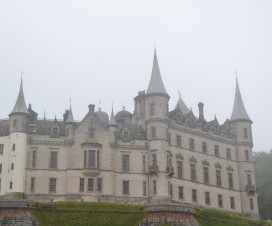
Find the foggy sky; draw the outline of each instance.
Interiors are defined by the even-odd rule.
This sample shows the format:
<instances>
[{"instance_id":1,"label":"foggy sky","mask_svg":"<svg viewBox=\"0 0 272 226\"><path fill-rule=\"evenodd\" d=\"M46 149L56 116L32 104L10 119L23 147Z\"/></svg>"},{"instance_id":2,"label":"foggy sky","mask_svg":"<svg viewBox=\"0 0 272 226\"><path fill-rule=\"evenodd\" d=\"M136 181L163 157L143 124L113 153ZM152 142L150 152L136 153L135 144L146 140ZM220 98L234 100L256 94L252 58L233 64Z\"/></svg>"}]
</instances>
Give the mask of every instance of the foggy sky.
<instances>
[{"instance_id":1,"label":"foggy sky","mask_svg":"<svg viewBox=\"0 0 272 226\"><path fill-rule=\"evenodd\" d=\"M71 97L74 118L80 120L88 113L88 104L95 104L97 111L100 100L102 110L110 114L112 102L115 114L124 107L132 113L134 109L133 99L139 91L147 89L152 67L155 38L159 65L165 87L170 97L170 111L174 108L178 100L178 89L182 94L182 99L193 112L198 117L197 103L204 102L204 115L208 122L216 116L220 124L231 116L235 91L235 70L237 70L240 89L247 112L253 122L254 151L267 150L272 148L271 140L272 116L271 92L272 76L272 0L227 0L171 1L147 0L129 1L125 0L97 1L65 0L61 1L19 0L0 0L0 118L7 118L15 103L19 90L21 71L23 71L24 92L27 106L29 102L42 119L46 110L46 118L62 118L64 111L69 108L69 101Z\"/></svg>"}]
</instances>

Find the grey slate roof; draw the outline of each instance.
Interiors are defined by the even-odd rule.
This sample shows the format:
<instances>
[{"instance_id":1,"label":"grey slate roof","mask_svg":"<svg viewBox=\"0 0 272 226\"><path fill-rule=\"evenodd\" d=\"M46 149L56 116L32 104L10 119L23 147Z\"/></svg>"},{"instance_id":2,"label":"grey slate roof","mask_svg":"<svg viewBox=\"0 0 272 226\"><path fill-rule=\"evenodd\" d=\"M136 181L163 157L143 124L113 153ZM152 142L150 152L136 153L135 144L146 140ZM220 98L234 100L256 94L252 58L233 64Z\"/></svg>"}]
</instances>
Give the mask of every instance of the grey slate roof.
<instances>
[{"instance_id":1,"label":"grey slate roof","mask_svg":"<svg viewBox=\"0 0 272 226\"><path fill-rule=\"evenodd\" d=\"M29 114L28 109L27 109L24 97L23 88L23 83L21 78L21 83L19 92L16 103L11 113L11 114L16 113L22 113Z\"/></svg>"},{"instance_id":2,"label":"grey slate roof","mask_svg":"<svg viewBox=\"0 0 272 226\"><path fill-rule=\"evenodd\" d=\"M102 111L101 112L101 108L98 109L100 110L96 112L97 115L101 121L103 125L108 125L109 121L109 117L107 113Z\"/></svg>"},{"instance_id":3,"label":"grey slate roof","mask_svg":"<svg viewBox=\"0 0 272 226\"><path fill-rule=\"evenodd\" d=\"M70 108L66 121L66 123L74 123L75 122L73 116L72 109Z\"/></svg>"},{"instance_id":4,"label":"grey slate roof","mask_svg":"<svg viewBox=\"0 0 272 226\"><path fill-rule=\"evenodd\" d=\"M235 97L233 109L231 117L230 121L231 120L236 120L241 119L248 120L252 121L251 120L248 115L244 106L240 91L238 83L238 81L236 78L236 86Z\"/></svg>"},{"instance_id":5,"label":"grey slate roof","mask_svg":"<svg viewBox=\"0 0 272 226\"><path fill-rule=\"evenodd\" d=\"M155 48L154 55L153 66L150 80L148 88L146 94L160 93L168 95L163 83L160 72L158 62L156 53L156 49Z\"/></svg>"},{"instance_id":6,"label":"grey slate roof","mask_svg":"<svg viewBox=\"0 0 272 226\"><path fill-rule=\"evenodd\" d=\"M190 111L186 104L184 102L180 97L179 99L175 109L180 108L180 109L183 115L184 114L188 114Z\"/></svg>"},{"instance_id":7,"label":"grey slate roof","mask_svg":"<svg viewBox=\"0 0 272 226\"><path fill-rule=\"evenodd\" d=\"M111 115L109 123L109 125L112 125L117 126L113 112L113 108L111 114Z\"/></svg>"}]
</instances>

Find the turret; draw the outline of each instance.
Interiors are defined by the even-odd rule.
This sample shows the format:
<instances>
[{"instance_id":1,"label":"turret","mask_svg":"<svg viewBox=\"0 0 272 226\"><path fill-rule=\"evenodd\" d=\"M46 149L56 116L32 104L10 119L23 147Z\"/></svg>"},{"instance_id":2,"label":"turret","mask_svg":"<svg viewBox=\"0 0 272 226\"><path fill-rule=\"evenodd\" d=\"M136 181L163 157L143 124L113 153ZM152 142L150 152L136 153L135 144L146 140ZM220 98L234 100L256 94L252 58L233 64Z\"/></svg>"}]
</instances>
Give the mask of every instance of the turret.
<instances>
[{"instance_id":1,"label":"turret","mask_svg":"<svg viewBox=\"0 0 272 226\"><path fill-rule=\"evenodd\" d=\"M113 107L112 110L110 120L108 126L109 137L109 141L110 143L114 143L116 142L116 138L117 124L115 120L114 114L113 111Z\"/></svg>"},{"instance_id":2,"label":"turret","mask_svg":"<svg viewBox=\"0 0 272 226\"><path fill-rule=\"evenodd\" d=\"M70 102L70 110L68 110L67 114L67 118L65 122L66 130L66 136L69 141L73 141L74 139L74 132L75 122L73 116L71 104Z\"/></svg>"}]
</instances>

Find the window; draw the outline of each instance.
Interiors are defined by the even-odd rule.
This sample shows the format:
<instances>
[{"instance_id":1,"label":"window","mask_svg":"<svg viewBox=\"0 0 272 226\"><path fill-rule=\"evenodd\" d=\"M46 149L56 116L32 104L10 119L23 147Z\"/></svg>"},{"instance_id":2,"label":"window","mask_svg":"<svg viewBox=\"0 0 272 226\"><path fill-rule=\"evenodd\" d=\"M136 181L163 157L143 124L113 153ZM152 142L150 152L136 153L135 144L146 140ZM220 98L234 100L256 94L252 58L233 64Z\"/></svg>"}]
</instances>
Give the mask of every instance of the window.
<instances>
[{"instance_id":1,"label":"window","mask_svg":"<svg viewBox=\"0 0 272 226\"><path fill-rule=\"evenodd\" d=\"M15 151L16 147L16 146L17 145L13 144L12 150Z\"/></svg>"},{"instance_id":2,"label":"window","mask_svg":"<svg viewBox=\"0 0 272 226\"><path fill-rule=\"evenodd\" d=\"M248 138L248 132L246 128L244 128L244 138Z\"/></svg>"},{"instance_id":3,"label":"window","mask_svg":"<svg viewBox=\"0 0 272 226\"><path fill-rule=\"evenodd\" d=\"M88 178L88 190L89 192L93 192L94 190L94 179L92 178Z\"/></svg>"},{"instance_id":4,"label":"window","mask_svg":"<svg viewBox=\"0 0 272 226\"><path fill-rule=\"evenodd\" d=\"M129 181L123 181L123 193L124 195L128 195L129 193Z\"/></svg>"},{"instance_id":5,"label":"window","mask_svg":"<svg viewBox=\"0 0 272 226\"><path fill-rule=\"evenodd\" d=\"M51 151L50 154L50 168L57 168L57 160L58 152L55 151Z\"/></svg>"},{"instance_id":6,"label":"window","mask_svg":"<svg viewBox=\"0 0 272 226\"><path fill-rule=\"evenodd\" d=\"M229 189L233 189L233 174L229 172L228 174L229 188Z\"/></svg>"},{"instance_id":7,"label":"window","mask_svg":"<svg viewBox=\"0 0 272 226\"><path fill-rule=\"evenodd\" d=\"M169 191L169 196L172 197L173 197L173 185L171 184L170 183L168 187Z\"/></svg>"},{"instance_id":8,"label":"window","mask_svg":"<svg viewBox=\"0 0 272 226\"><path fill-rule=\"evenodd\" d=\"M94 129L89 129L89 138L92 139L94 138Z\"/></svg>"},{"instance_id":9,"label":"window","mask_svg":"<svg viewBox=\"0 0 272 226\"><path fill-rule=\"evenodd\" d=\"M189 148L190 150L194 150L195 149L194 146L194 139L191 139L190 137L189 142Z\"/></svg>"},{"instance_id":10,"label":"window","mask_svg":"<svg viewBox=\"0 0 272 226\"><path fill-rule=\"evenodd\" d=\"M18 120L14 119L13 124L13 128L16 129L17 127L17 121Z\"/></svg>"},{"instance_id":11,"label":"window","mask_svg":"<svg viewBox=\"0 0 272 226\"><path fill-rule=\"evenodd\" d=\"M154 115L155 111L155 108L154 103L151 103L150 106L150 114L151 116Z\"/></svg>"},{"instance_id":12,"label":"window","mask_svg":"<svg viewBox=\"0 0 272 226\"><path fill-rule=\"evenodd\" d=\"M209 174L208 167L204 167L203 169L204 177L204 183L208 184L209 182Z\"/></svg>"},{"instance_id":13,"label":"window","mask_svg":"<svg viewBox=\"0 0 272 226\"><path fill-rule=\"evenodd\" d=\"M231 159L231 153L230 149L226 149L227 153L227 159Z\"/></svg>"},{"instance_id":14,"label":"window","mask_svg":"<svg viewBox=\"0 0 272 226\"><path fill-rule=\"evenodd\" d=\"M207 143L206 142L202 142L202 151L203 153L207 153Z\"/></svg>"},{"instance_id":15,"label":"window","mask_svg":"<svg viewBox=\"0 0 272 226\"><path fill-rule=\"evenodd\" d=\"M152 139L156 139L156 129L157 128L153 127L151 129L151 133L152 137L151 135Z\"/></svg>"},{"instance_id":16,"label":"window","mask_svg":"<svg viewBox=\"0 0 272 226\"><path fill-rule=\"evenodd\" d=\"M192 202L196 203L197 201L197 190L193 189L192 190Z\"/></svg>"},{"instance_id":17,"label":"window","mask_svg":"<svg viewBox=\"0 0 272 226\"><path fill-rule=\"evenodd\" d=\"M35 168L36 166L36 150L32 151L32 168Z\"/></svg>"},{"instance_id":18,"label":"window","mask_svg":"<svg viewBox=\"0 0 272 226\"><path fill-rule=\"evenodd\" d=\"M80 178L79 190L80 192L84 192L84 178Z\"/></svg>"},{"instance_id":19,"label":"window","mask_svg":"<svg viewBox=\"0 0 272 226\"><path fill-rule=\"evenodd\" d=\"M181 146L181 136L178 135L177 134L176 139L177 146Z\"/></svg>"},{"instance_id":20,"label":"window","mask_svg":"<svg viewBox=\"0 0 272 226\"><path fill-rule=\"evenodd\" d=\"M253 210L254 210L254 203L252 198L250 198L250 209Z\"/></svg>"},{"instance_id":21,"label":"window","mask_svg":"<svg viewBox=\"0 0 272 226\"><path fill-rule=\"evenodd\" d=\"M143 172L146 172L146 156L142 156Z\"/></svg>"},{"instance_id":22,"label":"window","mask_svg":"<svg viewBox=\"0 0 272 226\"><path fill-rule=\"evenodd\" d=\"M235 209L235 201L234 197L230 197L230 203L231 209Z\"/></svg>"},{"instance_id":23,"label":"window","mask_svg":"<svg viewBox=\"0 0 272 226\"><path fill-rule=\"evenodd\" d=\"M14 163L12 163L11 166L11 170L14 170Z\"/></svg>"},{"instance_id":24,"label":"window","mask_svg":"<svg viewBox=\"0 0 272 226\"><path fill-rule=\"evenodd\" d=\"M35 190L35 177L31 177L31 189L30 187L31 192L34 192Z\"/></svg>"},{"instance_id":25,"label":"window","mask_svg":"<svg viewBox=\"0 0 272 226\"><path fill-rule=\"evenodd\" d=\"M9 184L9 188L12 189L13 185L13 184L12 180Z\"/></svg>"},{"instance_id":26,"label":"window","mask_svg":"<svg viewBox=\"0 0 272 226\"><path fill-rule=\"evenodd\" d=\"M220 170L216 170L216 184L217 186L221 186L221 171Z\"/></svg>"},{"instance_id":27,"label":"window","mask_svg":"<svg viewBox=\"0 0 272 226\"><path fill-rule=\"evenodd\" d=\"M128 172L129 170L129 155L122 155L122 171Z\"/></svg>"},{"instance_id":28,"label":"window","mask_svg":"<svg viewBox=\"0 0 272 226\"><path fill-rule=\"evenodd\" d=\"M157 166L157 155L156 154L152 154L152 164L153 166Z\"/></svg>"},{"instance_id":29,"label":"window","mask_svg":"<svg viewBox=\"0 0 272 226\"><path fill-rule=\"evenodd\" d=\"M252 185L252 183L251 174L247 174L247 185Z\"/></svg>"},{"instance_id":30,"label":"window","mask_svg":"<svg viewBox=\"0 0 272 226\"><path fill-rule=\"evenodd\" d=\"M182 161L177 161L177 168L178 178L182 178L183 174L182 169Z\"/></svg>"},{"instance_id":31,"label":"window","mask_svg":"<svg viewBox=\"0 0 272 226\"><path fill-rule=\"evenodd\" d=\"M2 172L2 164L0 164L0 175Z\"/></svg>"},{"instance_id":32,"label":"window","mask_svg":"<svg viewBox=\"0 0 272 226\"><path fill-rule=\"evenodd\" d=\"M183 187L179 186L179 199L184 199Z\"/></svg>"},{"instance_id":33,"label":"window","mask_svg":"<svg viewBox=\"0 0 272 226\"><path fill-rule=\"evenodd\" d=\"M156 180L153 180L153 195L157 194L157 191Z\"/></svg>"},{"instance_id":34,"label":"window","mask_svg":"<svg viewBox=\"0 0 272 226\"><path fill-rule=\"evenodd\" d=\"M192 181L196 181L196 172L195 165L193 164L189 165L191 166L191 179Z\"/></svg>"},{"instance_id":35,"label":"window","mask_svg":"<svg viewBox=\"0 0 272 226\"><path fill-rule=\"evenodd\" d=\"M0 155L3 155L4 145L5 144L0 144Z\"/></svg>"},{"instance_id":36,"label":"window","mask_svg":"<svg viewBox=\"0 0 272 226\"><path fill-rule=\"evenodd\" d=\"M58 135L59 131L57 127L54 127L52 132L52 136L57 137L59 134Z\"/></svg>"},{"instance_id":37,"label":"window","mask_svg":"<svg viewBox=\"0 0 272 226\"><path fill-rule=\"evenodd\" d=\"M206 205L210 205L210 192L205 192L205 201Z\"/></svg>"},{"instance_id":38,"label":"window","mask_svg":"<svg viewBox=\"0 0 272 226\"><path fill-rule=\"evenodd\" d=\"M245 157L248 162L249 159L249 151L247 150L245 150Z\"/></svg>"},{"instance_id":39,"label":"window","mask_svg":"<svg viewBox=\"0 0 272 226\"><path fill-rule=\"evenodd\" d=\"M95 168L96 166L96 151L94 150L87 150L89 151L84 151L84 168Z\"/></svg>"},{"instance_id":40,"label":"window","mask_svg":"<svg viewBox=\"0 0 272 226\"><path fill-rule=\"evenodd\" d=\"M168 133L168 141L171 146L171 133Z\"/></svg>"},{"instance_id":41,"label":"window","mask_svg":"<svg viewBox=\"0 0 272 226\"><path fill-rule=\"evenodd\" d=\"M124 140L128 140L129 139L129 135L128 132L124 132L123 138Z\"/></svg>"},{"instance_id":42,"label":"window","mask_svg":"<svg viewBox=\"0 0 272 226\"><path fill-rule=\"evenodd\" d=\"M145 185L147 185L145 180L144 182L143 180L143 196L147 196L147 186Z\"/></svg>"},{"instance_id":43,"label":"window","mask_svg":"<svg viewBox=\"0 0 272 226\"><path fill-rule=\"evenodd\" d=\"M223 208L223 204L222 195L218 194L218 207Z\"/></svg>"},{"instance_id":44,"label":"window","mask_svg":"<svg viewBox=\"0 0 272 226\"><path fill-rule=\"evenodd\" d=\"M172 166L172 159L170 155L167 155L167 166L170 167Z\"/></svg>"},{"instance_id":45,"label":"window","mask_svg":"<svg viewBox=\"0 0 272 226\"><path fill-rule=\"evenodd\" d=\"M103 192L102 191L102 180L103 179L99 178L97 180L97 191Z\"/></svg>"},{"instance_id":46,"label":"window","mask_svg":"<svg viewBox=\"0 0 272 226\"><path fill-rule=\"evenodd\" d=\"M50 178L49 181L49 192L56 192L56 178Z\"/></svg>"},{"instance_id":47,"label":"window","mask_svg":"<svg viewBox=\"0 0 272 226\"><path fill-rule=\"evenodd\" d=\"M215 144L214 149L215 156L219 156L219 147L220 146L216 145Z\"/></svg>"}]
</instances>

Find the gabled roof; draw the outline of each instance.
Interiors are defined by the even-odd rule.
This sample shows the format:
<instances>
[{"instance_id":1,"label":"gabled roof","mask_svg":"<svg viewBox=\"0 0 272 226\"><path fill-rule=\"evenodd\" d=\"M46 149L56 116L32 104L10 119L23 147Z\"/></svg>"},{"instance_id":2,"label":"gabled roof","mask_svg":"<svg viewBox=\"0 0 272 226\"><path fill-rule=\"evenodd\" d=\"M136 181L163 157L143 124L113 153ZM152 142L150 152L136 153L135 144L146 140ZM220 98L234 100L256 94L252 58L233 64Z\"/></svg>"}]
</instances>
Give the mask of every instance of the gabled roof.
<instances>
[{"instance_id":1,"label":"gabled roof","mask_svg":"<svg viewBox=\"0 0 272 226\"><path fill-rule=\"evenodd\" d=\"M190 111L186 104L184 102L181 98L180 96L175 109L179 108L181 110L182 114L188 114Z\"/></svg>"},{"instance_id":2,"label":"gabled roof","mask_svg":"<svg viewBox=\"0 0 272 226\"><path fill-rule=\"evenodd\" d=\"M148 88L146 94L149 95L147 94L159 93L168 95L163 83L160 72L158 62L156 53L156 49L155 48L154 55L153 66L150 80Z\"/></svg>"},{"instance_id":3,"label":"gabled roof","mask_svg":"<svg viewBox=\"0 0 272 226\"><path fill-rule=\"evenodd\" d=\"M233 109L230 121L237 120L251 120L248 115L244 106L242 98L239 87L237 78L236 81L236 86L235 97Z\"/></svg>"},{"instance_id":4,"label":"gabled roof","mask_svg":"<svg viewBox=\"0 0 272 226\"><path fill-rule=\"evenodd\" d=\"M23 82L21 77L21 81L20 88L16 103L11 113L10 114L18 113L22 113L29 114L29 112L26 105L24 97L23 88Z\"/></svg>"}]
</instances>

